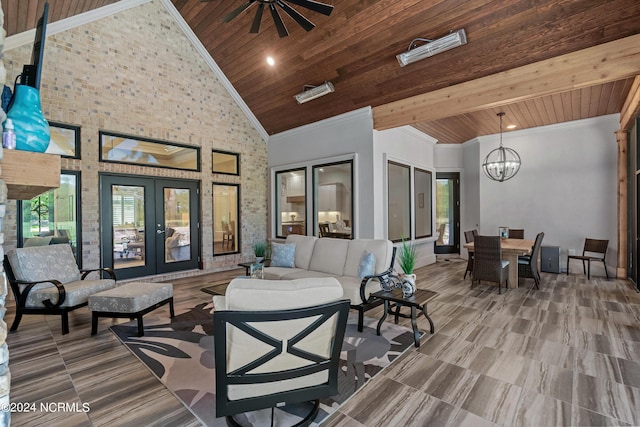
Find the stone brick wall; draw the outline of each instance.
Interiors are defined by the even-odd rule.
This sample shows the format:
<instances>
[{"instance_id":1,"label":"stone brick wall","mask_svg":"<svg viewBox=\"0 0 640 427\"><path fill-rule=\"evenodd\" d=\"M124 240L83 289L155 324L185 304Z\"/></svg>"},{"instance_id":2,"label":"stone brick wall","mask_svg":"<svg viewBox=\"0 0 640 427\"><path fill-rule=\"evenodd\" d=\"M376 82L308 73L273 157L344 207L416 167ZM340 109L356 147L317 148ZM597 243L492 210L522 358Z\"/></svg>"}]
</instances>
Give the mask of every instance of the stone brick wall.
<instances>
[{"instance_id":1,"label":"stone brick wall","mask_svg":"<svg viewBox=\"0 0 640 427\"><path fill-rule=\"evenodd\" d=\"M5 407L9 402L10 382L9 359L9 354L6 341L7 331L7 326L4 320L5 310L5 302L7 295L7 289L8 285L1 262L0 264L0 366L0 407ZM4 240L3 225L6 208L6 201L7 191L5 183L1 178L1 172L2 148L0 144L0 260L4 258L3 243ZM4 86L6 79L6 72L3 61L2 54L4 50L5 31L4 28L0 32L0 87ZM0 410L0 426L8 426L10 422L10 412ZM0 108L0 123L4 122L6 115ZM4 22L4 16L1 4L0 7L0 22Z\"/></svg>"},{"instance_id":2,"label":"stone brick wall","mask_svg":"<svg viewBox=\"0 0 640 427\"><path fill-rule=\"evenodd\" d=\"M267 184L267 145L159 1L156 0L106 18L47 37L41 87L42 108L47 119L81 126L81 159L62 159L62 169L81 171L82 205L83 267L90 268L99 266L99 206L98 175L99 171L191 179L201 181L201 222L204 269L211 271L228 268L253 257L252 245L254 240L266 240ZM190 172L125 165L98 163L98 135L99 129L201 147L202 172ZM241 184L241 231L242 255L212 256L212 186L214 182ZM241 153L241 177L211 174L211 152L212 148ZM31 44L4 52L8 81L12 81L30 59ZM5 230L7 249L16 245L16 203L10 203L7 207Z\"/></svg>"}]
</instances>

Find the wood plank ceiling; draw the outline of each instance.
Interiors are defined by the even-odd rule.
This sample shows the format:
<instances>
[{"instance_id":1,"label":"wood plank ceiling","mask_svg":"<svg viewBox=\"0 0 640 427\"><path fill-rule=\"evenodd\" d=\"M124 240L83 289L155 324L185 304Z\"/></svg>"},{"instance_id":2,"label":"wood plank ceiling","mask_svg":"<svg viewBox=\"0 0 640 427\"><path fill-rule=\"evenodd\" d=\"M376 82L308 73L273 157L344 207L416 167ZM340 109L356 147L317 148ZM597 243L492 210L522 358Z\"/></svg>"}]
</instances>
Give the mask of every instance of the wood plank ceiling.
<instances>
[{"instance_id":1,"label":"wood plank ceiling","mask_svg":"<svg viewBox=\"0 0 640 427\"><path fill-rule=\"evenodd\" d=\"M336 7L330 17L291 4L317 27L308 33L282 13L290 37L279 38L270 14L265 10L259 35L249 33L256 9L255 5L227 24L220 20L246 0L170 0L174 5L269 134L273 134L367 106L375 107L452 86L634 35L640 34L640 2L636 0L448 0L324 0ZM506 111L505 125L514 124L520 129L620 112L637 71L618 80L604 82L594 79L595 85L521 101L495 105L484 110L416 123L408 116L405 122L434 137L441 143L460 143L481 135L492 134L498 131L497 111ZM463 27L468 37L468 44L404 67L398 65L395 55L407 49L410 41L417 37L436 38ZM5 26L8 36L34 27L44 0L1 0L5 16ZM115 2L111 0L50 0L50 22ZM299 106L292 97L306 85L316 85L329 80L335 85L336 92ZM268 54L276 60L275 67L266 64Z\"/></svg>"}]
</instances>

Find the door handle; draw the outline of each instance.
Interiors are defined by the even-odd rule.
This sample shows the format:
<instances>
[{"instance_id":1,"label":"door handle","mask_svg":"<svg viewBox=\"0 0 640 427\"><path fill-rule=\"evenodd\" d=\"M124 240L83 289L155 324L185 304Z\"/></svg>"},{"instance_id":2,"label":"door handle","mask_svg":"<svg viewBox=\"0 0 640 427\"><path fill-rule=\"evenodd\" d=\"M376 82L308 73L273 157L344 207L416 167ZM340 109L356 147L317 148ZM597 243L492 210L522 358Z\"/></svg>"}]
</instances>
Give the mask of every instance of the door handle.
<instances>
[{"instance_id":1,"label":"door handle","mask_svg":"<svg viewBox=\"0 0 640 427\"><path fill-rule=\"evenodd\" d=\"M166 233L165 232L165 230L156 230L156 232L158 235Z\"/></svg>"}]
</instances>

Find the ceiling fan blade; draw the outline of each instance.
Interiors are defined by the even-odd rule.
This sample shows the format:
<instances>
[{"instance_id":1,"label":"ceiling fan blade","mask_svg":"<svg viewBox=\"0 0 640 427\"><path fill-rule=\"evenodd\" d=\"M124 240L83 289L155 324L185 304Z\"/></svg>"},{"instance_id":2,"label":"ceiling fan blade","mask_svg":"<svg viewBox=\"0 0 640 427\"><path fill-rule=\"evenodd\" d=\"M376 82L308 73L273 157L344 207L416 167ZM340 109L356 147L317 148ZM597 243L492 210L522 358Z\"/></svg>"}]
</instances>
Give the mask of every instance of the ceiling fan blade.
<instances>
[{"instance_id":1,"label":"ceiling fan blade","mask_svg":"<svg viewBox=\"0 0 640 427\"><path fill-rule=\"evenodd\" d=\"M256 0L249 0L249 1L236 9L221 19L225 22L229 22L232 20L251 6Z\"/></svg>"},{"instance_id":2,"label":"ceiling fan blade","mask_svg":"<svg viewBox=\"0 0 640 427\"><path fill-rule=\"evenodd\" d=\"M282 19L279 14L276 8L274 3L270 3L269 6L273 20L278 32L280 38L287 37L289 34Z\"/></svg>"},{"instance_id":3,"label":"ceiling fan blade","mask_svg":"<svg viewBox=\"0 0 640 427\"><path fill-rule=\"evenodd\" d=\"M260 2L260 3L257 10L250 30L250 33L259 33L264 7L264 3Z\"/></svg>"},{"instance_id":4,"label":"ceiling fan blade","mask_svg":"<svg viewBox=\"0 0 640 427\"><path fill-rule=\"evenodd\" d=\"M280 0L277 0L277 4L293 19L308 32L308 31L312 30L315 26L314 24L301 14L290 6Z\"/></svg>"},{"instance_id":5,"label":"ceiling fan blade","mask_svg":"<svg viewBox=\"0 0 640 427\"><path fill-rule=\"evenodd\" d=\"M328 16L333 12L334 6L312 0L286 0L289 2L306 8L311 10Z\"/></svg>"}]
</instances>

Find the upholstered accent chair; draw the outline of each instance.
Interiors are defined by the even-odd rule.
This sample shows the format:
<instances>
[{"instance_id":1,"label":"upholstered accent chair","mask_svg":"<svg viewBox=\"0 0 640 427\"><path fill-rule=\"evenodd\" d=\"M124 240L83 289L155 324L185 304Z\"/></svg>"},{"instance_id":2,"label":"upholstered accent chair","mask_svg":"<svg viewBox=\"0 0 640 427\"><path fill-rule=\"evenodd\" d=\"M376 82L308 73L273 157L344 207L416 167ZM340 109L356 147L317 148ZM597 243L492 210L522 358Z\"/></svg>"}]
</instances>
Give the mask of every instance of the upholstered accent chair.
<instances>
[{"instance_id":1,"label":"upholstered accent chair","mask_svg":"<svg viewBox=\"0 0 640 427\"><path fill-rule=\"evenodd\" d=\"M79 270L70 244L55 244L53 245L28 247L9 250L4 259L4 267L16 301L16 314L10 330L16 331L24 314L46 314L61 315L62 333L66 335L69 331L68 312L87 305L89 296L95 293L110 289L115 287L116 275L111 269L105 268L89 270ZM102 277L106 274L107 278Z\"/></svg>"},{"instance_id":2,"label":"upholstered accent chair","mask_svg":"<svg viewBox=\"0 0 640 427\"><path fill-rule=\"evenodd\" d=\"M487 236L477 235L474 239L474 255L473 282L488 281L497 282L499 286L499 294L501 294L501 287L502 283L508 284L508 279L509 261L502 260L501 244L501 240L500 236Z\"/></svg>"},{"instance_id":3,"label":"upholstered accent chair","mask_svg":"<svg viewBox=\"0 0 640 427\"><path fill-rule=\"evenodd\" d=\"M288 280L264 280L245 278L234 279L229 285L224 297L214 296L214 338L216 373L216 417L226 416L228 425L236 425L233 416L242 413L311 401L310 411L298 425L308 425L316 416L319 406L319 399L337 394L339 361L350 301L342 298L342 287L334 277Z\"/></svg>"},{"instance_id":4,"label":"upholstered accent chair","mask_svg":"<svg viewBox=\"0 0 640 427\"><path fill-rule=\"evenodd\" d=\"M538 267L538 259L542 241L545 233L541 232L536 237L532 250L531 255L522 256L518 257L518 276L524 278L533 278L536 287L538 290L541 279Z\"/></svg>"}]
</instances>

